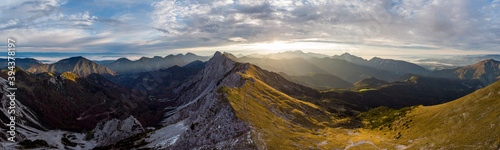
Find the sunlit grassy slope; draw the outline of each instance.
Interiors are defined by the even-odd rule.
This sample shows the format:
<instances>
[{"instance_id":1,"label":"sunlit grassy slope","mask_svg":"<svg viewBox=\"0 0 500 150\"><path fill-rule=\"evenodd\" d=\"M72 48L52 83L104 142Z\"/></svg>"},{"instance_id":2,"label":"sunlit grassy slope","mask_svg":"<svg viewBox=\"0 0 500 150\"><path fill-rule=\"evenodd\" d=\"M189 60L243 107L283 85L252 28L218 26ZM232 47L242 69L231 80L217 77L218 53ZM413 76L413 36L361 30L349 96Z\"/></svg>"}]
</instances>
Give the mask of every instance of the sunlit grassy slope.
<instances>
[{"instance_id":1,"label":"sunlit grassy slope","mask_svg":"<svg viewBox=\"0 0 500 150\"><path fill-rule=\"evenodd\" d=\"M381 108L359 115L357 119L364 120L365 127L356 129L350 124L348 119L326 111L323 107L319 106L293 98L272 88L260 79L265 78L257 68L251 66L248 70L240 74L246 81L243 86L231 88L223 86L217 92L225 93L228 101L234 109L238 117L249 124L252 128L252 137L260 148L277 149L498 149L500 145L500 82L484 88L464 97L448 103L429 107L420 106L404 108L400 110Z\"/></svg>"},{"instance_id":2,"label":"sunlit grassy slope","mask_svg":"<svg viewBox=\"0 0 500 150\"><path fill-rule=\"evenodd\" d=\"M75 74L70 72L66 72L62 73L62 75L65 79L72 80L70 81L76 82L76 79L79 78L78 75Z\"/></svg>"},{"instance_id":3,"label":"sunlit grassy slope","mask_svg":"<svg viewBox=\"0 0 500 150\"><path fill-rule=\"evenodd\" d=\"M370 133L362 129L350 129L344 128L349 120L339 118L320 107L310 103L295 99L274 89L260 80L262 75L260 71L253 66L245 72L240 74L247 82L241 87L227 88L229 87L222 87L217 91L226 93L228 101L234 109L237 115L240 119L249 123L253 130L252 135L254 140L260 148L277 149L342 149L346 148L353 149L359 148L362 149L391 148L396 145L385 142L383 142L384 138Z\"/></svg>"},{"instance_id":4,"label":"sunlit grassy slope","mask_svg":"<svg viewBox=\"0 0 500 150\"><path fill-rule=\"evenodd\" d=\"M500 149L500 81L454 101L439 105L424 107L421 106L411 111L407 116L400 120L395 122L392 130L385 128L380 132L391 132L394 137L400 137L395 142L406 145L411 149L490 149L495 150Z\"/></svg>"}]
</instances>

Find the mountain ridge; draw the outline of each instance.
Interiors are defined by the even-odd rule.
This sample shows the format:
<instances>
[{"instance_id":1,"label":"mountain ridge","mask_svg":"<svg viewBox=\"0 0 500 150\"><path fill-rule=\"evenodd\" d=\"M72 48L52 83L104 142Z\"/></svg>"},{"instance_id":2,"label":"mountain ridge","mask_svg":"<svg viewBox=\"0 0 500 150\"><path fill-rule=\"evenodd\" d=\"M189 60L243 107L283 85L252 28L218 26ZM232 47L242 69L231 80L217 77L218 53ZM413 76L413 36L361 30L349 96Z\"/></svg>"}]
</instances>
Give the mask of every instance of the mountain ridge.
<instances>
[{"instance_id":1,"label":"mountain ridge","mask_svg":"<svg viewBox=\"0 0 500 150\"><path fill-rule=\"evenodd\" d=\"M67 71L74 73L79 76L84 77L89 75L93 73L95 73L103 75L108 75L112 76L115 75L115 72L90 60L89 60L84 57L80 56L75 56L77 57L72 57L64 59L52 64L45 64L33 65L25 71L36 74L36 73L51 72L59 72L57 73L69 72Z\"/></svg>"},{"instance_id":2,"label":"mountain ridge","mask_svg":"<svg viewBox=\"0 0 500 150\"><path fill-rule=\"evenodd\" d=\"M486 59L475 64L467 66L455 68L456 69L447 69L435 71L431 73L431 76L446 78L454 79L467 80L477 80L481 82L485 86L489 85L499 80L500 78L500 62L493 59Z\"/></svg>"},{"instance_id":3,"label":"mountain ridge","mask_svg":"<svg viewBox=\"0 0 500 150\"><path fill-rule=\"evenodd\" d=\"M430 71L416 64L401 60L385 59L378 57L374 57L369 60L364 59L360 57L350 54L346 52L339 56L339 55L332 56L331 58L340 59L342 59L358 65L361 65L371 67L378 69L395 72L400 73L408 73L424 75L430 72Z\"/></svg>"},{"instance_id":4,"label":"mountain ridge","mask_svg":"<svg viewBox=\"0 0 500 150\"><path fill-rule=\"evenodd\" d=\"M155 56L151 58L147 57L141 57L140 59L133 61L126 58L120 58L113 62L109 63L103 65L115 71L119 74L131 74L158 70L167 68L175 65L179 66L183 66L188 64L196 60L205 61L210 57L200 56L189 52L184 55L180 54L175 55L171 54L164 57L159 56Z\"/></svg>"}]
</instances>

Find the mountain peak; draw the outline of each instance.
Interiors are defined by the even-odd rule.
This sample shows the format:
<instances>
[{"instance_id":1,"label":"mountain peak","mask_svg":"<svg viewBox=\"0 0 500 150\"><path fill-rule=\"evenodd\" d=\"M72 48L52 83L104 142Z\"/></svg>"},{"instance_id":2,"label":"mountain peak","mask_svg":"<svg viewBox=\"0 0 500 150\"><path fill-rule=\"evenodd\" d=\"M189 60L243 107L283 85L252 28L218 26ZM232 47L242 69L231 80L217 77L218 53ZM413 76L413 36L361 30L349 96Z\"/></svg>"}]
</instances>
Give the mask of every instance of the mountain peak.
<instances>
[{"instance_id":1,"label":"mountain peak","mask_svg":"<svg viewBox=\"0 0 500 150\"><path fill-rule=\"evenodd\" d=\"M295 51L291 51L281 52L283 53L287 53L300 54L306 54L301 50L293 50Z\"/></svg>"},{"instance_id":2,"label":"mountain peak","mask_svg":"<svg viewBox=\"0 0 500 150\"><path fill-rule=\"evenodd\" d=\"M217 51L215 52L213 57L219 56L223 54L219 51Z\"/></svg>"},{"instance_id":3,"label":"mountain peak","mask_svg":"<svg viewBox=\"0 0 500 150\"><path fill-rule=\"evenodd\" d=\"M72 57L64 59L61 60L55 63L56 64L60 64L71 63L75 63L79 61L90 62L91 62L90 60L82 56L75 56L77 57Z\"/></svg>"},{"instance_id":4,"label":"mountain peak","mask_svg":"<svg viewBox=\"0 0 500 150\"><path fill-rule=\"evenodd\" d=\"M347 52L346 52L342 54L338 57L345 58L357 58L362 59L362 58L351 54Z\"/></svg>"},{"instance_id":5,"label":"mountain peak","mask_svg":"<svg viewBox=\"0 0 500 150\"><path fill-rule=\"evenodd\" d=\"M232 61L237 62L235 61L236 57L230 53L224 52L224 53L217 51L214 55L209 61L209 62L213 60L228 60Z\"/></svg>"},{"instance_id":6,"label":"mountain peak","mask_svg":"<svg viewBox=\"0 0 500 150\"><path fill-rule=\"evenodd\" d=\"M74 56L76 57L71 57L67 59L70 60L80 60L81 59L88 60L88 59L82 56Z\"/></svg>"},{"instance_id":7,"label":"mountain peak","mask_svg":"<svg viewBox=\"0 0 500 150\"><path fill-rule=\"evenodd\" d=\"M484 60L475 64L470 66L471 67L475 68L480 67L486 67L490 66L491 67L496 67L500 65L500 62L493 59L488 59Z\"/></svg>"},{"instance_id":8,"label":"mountain peak","mask_svg":"<svg viewBox=\"0 0 500 150\"><path fill-rule=\"evenodd\" d=\"M84 77L92 73L96 73L110 75L114 75L115 73L111 70L92 61L84 57L80 56L75 56L77 57L72 57L64 59L61 60L53 64L47 65L43 64L30 67L27 71L31 73L53 72L63 73L68 71L73 73L81 77Z\"/></svg>"},{"instance_id":9,"label":"mountain peak","mask_svg":"<svg viewBox=\"0 0 500 150\"><path fill-rule=\"evenodd\" d=\"M500 62L493 59L485 59L487 60L482 60L484 61L479 62L480 64L493 63L500 63Z\"/></svg>"},{"instance_id":10,"label":"mountain peak","mask_svg":"<svg viewBox=\"0 0 500 150\"><path fill-rule=\"evenodd\" d=\"M123 57L116 60L121 62L125 61L131 61L131 60L125 57Z\"/></svg>"},{"instance_id":11,"label":"mountain peak","mask_svg":"<svg viewBox=\"0 0 500 150\"><path fill-rule=\"evenodd\" d=\"M367 60L363 58L353 55L347 52L344 53L339 56L340 55L335 55L331 58L342 59L348 61L352 63L359 64L363 64L367 63Z\"/></svg>"},{"instance_id":12,"label":"mountain peak","mask_svg":"<svg viewBox=\"0 0 500 150\"><path fill-rule=\"evenodd\" d=\"M188 52L184 55L187 56L198 56L196 54L189 52Z\"/></svg>"},{"instance_id":13,"label":"mountain peak","mask_svg":"<svg viewBox=\"0 0 500 150\"><path fill-rule=\"evenodd\" d=\"M498 80L500 76L500 62L492 59L487 59L472 65L457 68L453 69L447 69L434 72L434 76L439 77L450 78L454 79L457 78L461 80L472 80L472 79L480 81L484 86L490 85Z\"/></svg>"},{"instance_id":14,"label":"mountain peak","mask_svg":"<svg viewBox=\"0 0 500 150\"><path fill-rule=\"evenodd\" d=\"M339 56L355 56L347 52L345 52Z\"/></svg>"}]
</instances>

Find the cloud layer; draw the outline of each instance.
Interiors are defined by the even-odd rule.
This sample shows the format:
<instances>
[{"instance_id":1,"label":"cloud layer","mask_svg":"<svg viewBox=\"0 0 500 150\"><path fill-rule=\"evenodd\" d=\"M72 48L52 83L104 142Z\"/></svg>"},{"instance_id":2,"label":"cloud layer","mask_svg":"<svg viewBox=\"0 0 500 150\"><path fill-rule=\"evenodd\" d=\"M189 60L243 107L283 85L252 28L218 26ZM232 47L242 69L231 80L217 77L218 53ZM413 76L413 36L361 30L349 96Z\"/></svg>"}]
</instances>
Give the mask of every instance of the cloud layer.
<instances>
[{"instance_id":1,"label":"cloud layer","mask_svg":"<svg viewBox=\"0 0 500 150\"><path fill-rule=\"evenodd\" d=\"M277 41L309 43L326 43L348 45L358 49L396 48L402 50L449 50L490 52L494 53L500 51L500 0L415 0L411 1L389 0L366 1L362 0L274 0L270 1L226 0L195 0L179 1L171 0L138 2L134 1L93 1L78 3L74 1L45 0L39 1L9 1L0 5L0 34L20 37L26 48L35 51L90 52L129 52L160 53L178 52L184 49L203 48L208 50L215 47L230 47L236 51L239 50L237 45L245 45L257 43L271 43Z\"/></svg>"}]
</instances>

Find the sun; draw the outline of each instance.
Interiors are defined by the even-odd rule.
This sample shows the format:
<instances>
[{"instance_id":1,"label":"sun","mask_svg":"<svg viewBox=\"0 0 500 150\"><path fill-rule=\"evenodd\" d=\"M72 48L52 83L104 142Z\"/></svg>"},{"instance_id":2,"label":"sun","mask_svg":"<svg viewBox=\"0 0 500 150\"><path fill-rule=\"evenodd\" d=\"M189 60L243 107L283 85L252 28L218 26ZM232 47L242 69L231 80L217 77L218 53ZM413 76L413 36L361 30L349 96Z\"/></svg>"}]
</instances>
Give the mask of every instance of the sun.
<instances>
[{"instance_id":1,"label":"sun","mask_svg":"<svg viewBox=\"0 0 500 150\"><path fill-rule=\"evenodd\" d=\"M274 53L288 51L292 51L299 50L306 51L331 50L341 48L345 46L341 45L340 45L332 43L327 43L309 42L305 42L285 41L272 41L274 42L259 43L249 44L242 46L245 49L253 50L255 51L259 51L263 53Z\"/></svg>"},{"instance_id":2,"label":"sun","mask_svg":"<svg viewBox=\"0 0 500 150\"><path fill-rule=\"evenodd\" d=\"M307 45L303 44L285 41L272 41L274 42L264 43L260 43L250 44L247 48L261 51L264 53L274 53L286 51L296 50L300 50L303 48L307 47Z\"/></svg>"}]
</instances>

